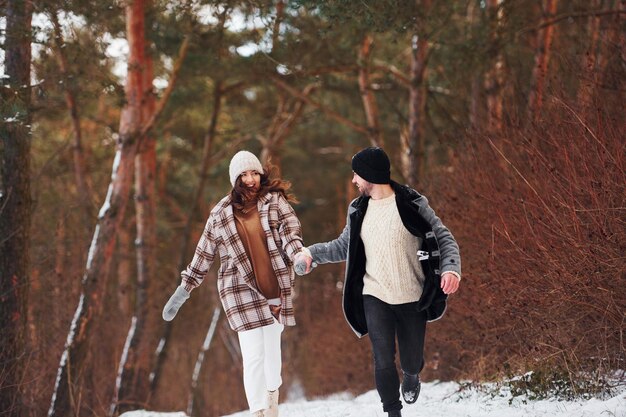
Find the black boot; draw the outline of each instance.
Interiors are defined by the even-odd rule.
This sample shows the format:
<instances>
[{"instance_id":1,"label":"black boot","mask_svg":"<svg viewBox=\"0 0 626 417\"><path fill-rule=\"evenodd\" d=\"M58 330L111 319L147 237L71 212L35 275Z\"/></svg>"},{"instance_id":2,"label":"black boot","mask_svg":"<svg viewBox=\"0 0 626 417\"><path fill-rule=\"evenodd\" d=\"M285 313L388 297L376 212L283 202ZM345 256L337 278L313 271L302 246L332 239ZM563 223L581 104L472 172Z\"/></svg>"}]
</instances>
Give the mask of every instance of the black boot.
<instances>
[{"instance_id":1,"label":"black boot","mask_svg":"<svg viewBox=\"0 0 626 417\"><path fill-rule=\"evenodd\" d=\"M403 372L403 379L401 389L404 400L407 404L415 403L420 393L421 385L419 378L419 374L413 375L408 374Z\"/></svg>"},{"instance_id":2,"label":"black boot","mask_svg":"<svg viewBox=\"0 0 626 417\"><path fill-rule=\"evenodd\" d=\"M401 412L401 410L393 410L388 412L388 417L402 417Z\"/></svg>"}]
</instances>

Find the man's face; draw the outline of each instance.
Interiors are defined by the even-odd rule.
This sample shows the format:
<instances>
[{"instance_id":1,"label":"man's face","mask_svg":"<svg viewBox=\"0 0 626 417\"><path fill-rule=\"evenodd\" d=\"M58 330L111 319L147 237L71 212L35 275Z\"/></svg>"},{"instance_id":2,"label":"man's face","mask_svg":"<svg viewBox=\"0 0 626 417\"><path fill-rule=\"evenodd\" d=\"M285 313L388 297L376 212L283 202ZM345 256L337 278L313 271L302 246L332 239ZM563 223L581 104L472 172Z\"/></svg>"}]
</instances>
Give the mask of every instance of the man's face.
<instances>
[{"instance_id":1,"label":"man's face","mask_svg":"<svg viewBox=\"0 0 626 417\"><path fill-rule=\"evenodd\" d=\"M362 196L370 196L371 191L373 187L373 184L365 180L355 173L353 173L353 176L352 183L356 185L360 192Z\"/></svg>"}]
</instances>

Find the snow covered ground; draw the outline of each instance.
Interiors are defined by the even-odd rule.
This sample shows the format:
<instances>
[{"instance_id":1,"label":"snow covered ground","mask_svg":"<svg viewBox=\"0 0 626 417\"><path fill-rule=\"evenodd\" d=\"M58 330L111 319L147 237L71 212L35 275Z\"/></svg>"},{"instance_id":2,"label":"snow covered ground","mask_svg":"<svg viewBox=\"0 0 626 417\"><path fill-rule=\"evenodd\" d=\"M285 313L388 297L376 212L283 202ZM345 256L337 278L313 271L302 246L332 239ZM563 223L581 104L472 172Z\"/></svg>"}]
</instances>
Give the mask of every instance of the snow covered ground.
<instances>
[{"instance_id":1,"label":"snow covered ground","mask_svg":"<svg viewBox=\"0 0 626 417\"><path fill-rule=\"evenodd\" d=\"M403 417L611 417L626 417L626 386L620 387L615 395L605 400L592 399L590 400L566 401L546 400L542 401L526 401L520 397L513 398L507 390L502 390L495 393L484 392L491 390L459 389L460 385L454 382L432 382L423 384L421 393L417 403L412 405L405 405L402 411ZM280 417L385 417L376 391L371 391L356 397L346 394L337 394L325 398L310 400L301 400L279 404ZM162 413L147 411L135 411L122 414L122 417L186 417L186 413ZM248 411L242 411L227 417L250 417Z\"/></svg>"}]
</instances>

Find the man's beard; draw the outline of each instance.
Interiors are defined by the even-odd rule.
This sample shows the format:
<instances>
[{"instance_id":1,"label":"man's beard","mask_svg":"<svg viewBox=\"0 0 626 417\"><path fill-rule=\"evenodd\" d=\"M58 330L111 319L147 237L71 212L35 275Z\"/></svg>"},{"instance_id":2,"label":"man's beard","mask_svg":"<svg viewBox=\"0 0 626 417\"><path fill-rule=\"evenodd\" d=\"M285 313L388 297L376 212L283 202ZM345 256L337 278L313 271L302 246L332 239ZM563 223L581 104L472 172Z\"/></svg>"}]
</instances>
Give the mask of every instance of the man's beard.
<instances>
[{"instance_id":1,"label":"man's beard","mask_svg":"<svg viewBox=\"0 0 626 417\"><path fill-rule=\"evenodd\" d=\"M372 186L371 184L366 184L368 185L363 185L359 187L357 187L359 191L362 196L369 197L371 192Z\"/></svg>"}]
</instances>

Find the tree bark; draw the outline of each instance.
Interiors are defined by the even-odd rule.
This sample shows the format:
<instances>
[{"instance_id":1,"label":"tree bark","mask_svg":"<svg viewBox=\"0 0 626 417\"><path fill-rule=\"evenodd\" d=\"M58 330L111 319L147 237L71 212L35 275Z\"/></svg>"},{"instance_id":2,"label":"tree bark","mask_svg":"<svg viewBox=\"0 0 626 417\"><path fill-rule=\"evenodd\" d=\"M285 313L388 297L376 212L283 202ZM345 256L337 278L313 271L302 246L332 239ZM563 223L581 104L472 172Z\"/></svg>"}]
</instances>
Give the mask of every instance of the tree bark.
<instances>
[{"instance_id":1,"label":"tree bark","mask_svg":"<svg viewBox=\"0 0 626 417\"><path fill-rule=\"evenodd\" d=\"M56 282L62 282L66 278L67 270L66 265L67 253L68 251L66 245L67 234L66 229L66 220L64 216L60 216L57 222L55 237L55 259L54 276ZM54 286L54 300L62 300L62 295L60 286ZM57 302L53 304L53 317L59 317L61 302Z\"/></svg>"},{"instance_id":2,"label":"tree bark","mask_svg":"<svg viewBox=\"0 0 626 417\"><path fill-rule=\"evenodd\" d=\"M596 69L598 45L600 26L600 18L597 16L590 16L588 24L589 37L589 44L582 62L581 69L582 76L577 95L578 102L587 107L591 106L594 88L597 83L597 74ZM603 0L594 0L593 5L597 7Z\"/></svg>"},{"instance_id":3,"label":"tree bark","mask_svg":"<svg viewBox=\"0 0 626 417\"><path fill-rule=\"evenodd\" d=\"M131 228L128 225L130 219L125 219L119 229L117 236L116 261L117 293L117 298L118 308L124 317L131 316L131 293L132 287L131 278L133 274L132 259L133 261L131 241L132 242Z\"/></svg>"},{"instance_id":4,"label":"tree bark","mask_svg":"<svg viewBox=\"0 0 626 417\"><path fill-rule=\"evenodd\" d=\"M214 310L211 323L204 340L203 345L198 355L192 377L190 394L188 401L187 414L191 416L199 414L194 409L195 399L198 393L198 382L204 361L205 355L208 351L215 332L222 308L218 305Z\"/></svg>"},{"instance_id":5,"label":"tree bark","mask_svg":"<svg viewBox=\"0 0 626 417\"><path fill-rule=\"evenodd\" d=\"M358 125L336 112L313 100L285 82L277 77L273 77L272 80L277 86L295 97L299 98L305 103L313 107L318 109L327 116L348 127L357 132L367 135L369 135L369 131L365 126Z\"/></svg>"},{"instance_id":6,"label":"tree bark","mask_svg":"<svg viewBox=\"0 0 626 417\"><path fill-rule=\"evenodd\" d=\"M538 31L537 35L538 41L538 45L535 54L535 63L532 74L527 111L527 121L537 121L542 110L545 92L546 79L550 58L551 48L554 30L554 25L550 25ZM556 13L558 0L545 0L544 15L543 21L550 20Z\"/></svg>"},{"instance_id":7,"label":"tree bark","mask_svg":"<svg viewBox=\"0 0 626 417\"><path fill-rule=\"evenodd\" d=\"M29 243L32 201L30 193L31 104L30 95L31 33L32 3L26 0L8 0L3 7L6 12L5 51L5 71L8 78L2 92L1 114L3 120L0 130L1 167L0 204L0 334L0 409L8 416L27 416L22 388L27 346L27 312L29 285Z\"/></svg>"},{"instance_id":8,"label":"tree bark","mask_svg":"<svg viewBox=\"0 0 626 417\"><path fill-rule=\"evenodd\" d=\"M182 247L179 265L179 270L183 270L185 266L185 261L188 255L187 251L193 224L202 201L208 176L208 172L211 166L213 149L218 121L218 117L221 110L221 105L223 96L222 83L218 81L215 87L213 101L213 108L208 128L204 138L202 160L199 175L199 180L192 200L192 204L187 215L187 220L184 231L183 238Z\"/></svg>"},{"instance_id":9,"label":"tree bark","mask_svg":"<svg viewBox=\"0 0 626 417\"><path fill-rule=\"evenodd\" d=\"M368 138L373 146L384 147L384 142L379 120L379 113L375 97L370 87L369 70L369 61L373 40L372 36L366 35L363 39L358 55L359 63L359 71L358 80L359 88L366 116L368 132Z\"/></svg>"},{"instance_id":10,"label":"tree bark","mask_svg":"<svg viewBox=\"0 0 626 417\"><path fill-rule=\"evenodd\" d=\"M202 202L208 176L208 172L213 163L220 160L227 154L231 153L232 149L236 149L240 142L234 141L217 153L212 152L218 123L218 117L221 110L221 103L227 91L233 91L227 87L225 89L219 81L215 87L212 115L206 134L204 138L203 155L199 177L199 182L194 193L192 203L186 216L180 215L186 218L184 231L181 241L181 247L178 267L178 271L184 270L187 264L189 254L188 249L191 238L191 234L194 223ZM169 345L169 340L172 330L173 321L169 322L163 322L159 342L154 354L151 367L150 380L150 393L154 394L158 386L163 365L167 356L167 352ZM170 290L173 292L174 288Z\"/></svg>"},{"instance_id":11,"label":"tree bark","mask_svg":"<svg viewBox=\"0 0 626 417\"><path fill-rule=\"evenodd\" d=\"M206 135L204 136L203 153L201 168L199 174L199 181L195 191L191 206L186 217L186 222L181 244L181 248L178 267L180 272L185 268L188 255L187 252L190 240L192 225L199 209L204 192L206 181L208 177L208 171L211 165L211 155L217 127L217 123L222 101L222 87L219 81L214 89L213 109ZM150 377L150 391L153 395L159 383L163 365L167 356L167 350L169 346L169 340L172 329L172 322L164 322L159 343L154 355Z\"/></svg>"},{"instance_id":12,"label":"tree bark","mask_svg":"<svg viewBox=\"0 0 626 417\"><path fill-rule=\"evenodd\" d=\"M189 245L192 227L203 197L209 169L211 165L212 150L217 129L218 119L221 109L222 99L227 89L224 89L222 80L217 80L214 87L213 107L211 116L207 131L204 137L202 161L199 176L199 182L196 188L189 211L186 217L186 222L181 244L181 248L178 267L178 271L182 271L186 265L188 244ZM151 365L151 370L149 378L149 390L151 396L155 393L159 383L162 369L166 359L169 345L169 341L172 330L173 322L163 322L161 328L161 332L158 344L153 356ZM229 9L225 9L218 17L218 30L219 36L218 49L221 50L221 45L225 23L228 15Z\"/></svg>"},{"instance_id":13,"label":"tree bark","mask_svg":"<svg viewBox=\"0 0 626 417\"><path fill-rule=\"evenodd\" d=\"M154 276L156 237L156 141L152 135L142 138L135 160L135 197L136 231L137 235L135 240L137 275L134 294L135 306L123 354L118 367L118 376L116 386L116 395L110 409L110 416L131 410L145 403L148 396L148 366L142 359L143 336L146 328L147 306L147 294L150 277ZM143 70L142 121L147 121L155 110L155 99L152 86L153 78L153 63L148 51L146 50Z\"/></svg>"},{"instance_id":14,"label":"tree bark","mask_svg":"<svg viewBox=\"0 0 626 417\"><path fill-rule=\"evenodd\" d=\"M64 41L56 10L49 14L53 25L54 35L55 56L60 69L63 80L64 95L67 108L70 114L73 132L73 146L74 174L77 187L77 194L82 208L84 212L85 225L88 225L87 219L91 219L93 210L93 200L91 188L86 172L86 166L82 142L82 133L76 95L75 81L69 72L69 65L64 50Z\"/></svg>"},{"instance_id":15,"label":"tree bark","mask_svg":"<svg viewBox=\"0 0 626 417\"><path fill-rule=\"evenodd\" d=\"M144 23L145 5L144 0L135 0L126 7L126 23L129 51L128 72L125 91L126 103L120 118L119 137L108 192L98 217L98 221L91 244L82 283L82 294L71 325L66 344L60 363L54 390L48 415L61 417L80 413L74 400L76 388L80 386L85 367L94 318L99 313L103 291L101 284L109 266L115 244L117 229L123 220L130 192L137 144L142 127L141 120L142 78L145 49L145 36Z\"/></svg>"},{"instance_id":16,"label":"tree bark","mask_svg":"<svg viewBox=\"0 0 626 417\"><path fill-rule=\"evenodd\" d=\"M615 6L621 12L615 14L606 22L605 27L601 32L602 42L598 52L596 71L598 75L596 86L602 89L606 88L623 91L624 89L623 64L626 60L626 34L624 30L624 16L626 16L626 0L614 0ZM615 103L619 106L622 103Z\"/></svg>"},{"instance_id":17,"label":"tree bark","mask_svg":"<svg viewBox=\"0 0 626 417\"><path fill-rule=\"evenodd\" d=\"M305 103L302 98L295 98L291 101L287 98L281 95L276 112L268 128L265 136L260 136L259 139L263 146L260 157L261 163L265 164L270 161L278 171L278 175L280 175L282 162L280 152L286 138L295 126L304 111ZM315 89L315 84L309 84L301 93L301 97L308 97Z\"/></svg>"},{"instance_id":18,"label":"tree bark","mask_svg":"<svg viewBox=\"0 0 626 417\"><path fill-rule=\"evenodd\" d=\"M284 16L284 12L285 4L283 0L278 0L276 4L276 16L273 24L272 33L272 48L270 54L274 52L275 49L278 44L278 40L280 32L280 25L282 21Z\"/></svg>"},{"instance_id":19,"label":"tree bark","mask_svg":"<svg viewBox=\"0 0 626 417\"><path fill-rule=\"evenodd\" d=\"M407 163L405 177L409 185L416 187L423 173L425 161L425 128L426 116L427 80L427 64L429 53L428 40L424 34L418 34L417 30L412 39L411 52L411 60L410 73L411 85L409 95L409 125L407 143L408 147L405 151L407 155L406 159ZM426 11L430 10L431 4L431 0L418 1L418 7Z\"/></svg>"},{"instance_id":20,"label":"tree bark","mask_svg":"<svg viewBox=\"0 0 626 417\"><path fill-rule=\"evenodd\" d=\"M485 79L484 84L486 96L487 110L487 128L491 131L498 131L502 129L503 109L502 91L504 63L500 49L500 35L501 17L502 11L500 5L502 0L487 0L487 15L489 27L489 41L488 62L489 67L485 74Z\"/></svg>"},{"instance_id":21,"label":"tree bark","mask_svg":"<svg viewBox=\"0 0 626 417\"><path fill-rule=\"evenodd\" d=\"M481 105L481 81L483 77L482 71L477 68L471 77L470 94L469 123L471 127L475 129L482 125L481 110L480 103ZM467 41L468 43L472 41L472 37L477 25L478 4L475 2L468 2L467 15L467 24L468 30Z\"/></svg>"}]
</instances>

